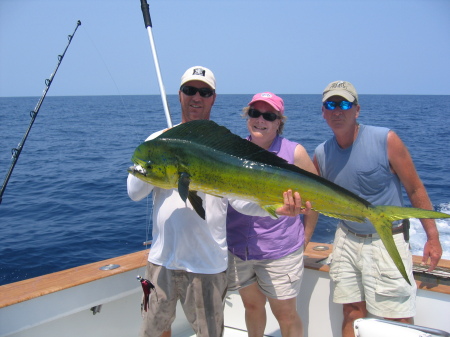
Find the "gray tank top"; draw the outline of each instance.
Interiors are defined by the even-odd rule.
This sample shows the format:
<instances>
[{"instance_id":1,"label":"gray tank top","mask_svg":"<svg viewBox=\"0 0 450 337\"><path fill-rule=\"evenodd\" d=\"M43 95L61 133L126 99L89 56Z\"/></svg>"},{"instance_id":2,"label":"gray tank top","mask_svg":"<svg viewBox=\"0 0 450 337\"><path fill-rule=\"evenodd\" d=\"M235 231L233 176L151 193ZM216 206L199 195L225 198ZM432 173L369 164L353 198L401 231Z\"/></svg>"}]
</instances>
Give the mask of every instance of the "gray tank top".
<instances>
[{"instance_id":1,"label":"gray tank top","mask_svg":"<svg viewBox=\"0 0 450 337\"><path fill-rule=\"evenodd\" d=\"M356 140L350 148L343 149L339 146L334 136L330 139L318 146L315 151L315 155L319 165L320 173L323 177L349 190L368 201L374 205L388 205L403 206L403 201L401 185L400 181L397 175L392 173L390 169L387 151L387 137L389 129L381 127L369 126L360 124L359 132ZM364 234L369 234L377 232L374 227L368 220L364 224L350 221L341 221L342 225L355 233Z\"/></svg>"}]
</instances>

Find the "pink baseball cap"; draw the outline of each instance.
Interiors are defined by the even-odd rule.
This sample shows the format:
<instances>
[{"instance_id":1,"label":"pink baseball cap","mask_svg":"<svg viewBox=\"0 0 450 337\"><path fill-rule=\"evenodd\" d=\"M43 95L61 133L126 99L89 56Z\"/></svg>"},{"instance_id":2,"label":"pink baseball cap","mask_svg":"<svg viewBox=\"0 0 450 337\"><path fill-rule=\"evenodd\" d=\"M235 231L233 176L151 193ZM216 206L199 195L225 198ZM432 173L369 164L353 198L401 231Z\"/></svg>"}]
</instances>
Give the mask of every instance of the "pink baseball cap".
<instances>
[{"instance_id":1,"label":"pink baseball cap","mask_svg":"<svg viewBox=\"0 0 450 337\"><path fill-rule=\"evenodd\" d=\"M270 92L262 92L264 93L259 93L253 96L252 100L247 104L250 105L258 101L262 101L267 103L271 105L274 109L282 114L284 113L284 103L283 99L276 95Z\"/></svg>"}]
</instances>

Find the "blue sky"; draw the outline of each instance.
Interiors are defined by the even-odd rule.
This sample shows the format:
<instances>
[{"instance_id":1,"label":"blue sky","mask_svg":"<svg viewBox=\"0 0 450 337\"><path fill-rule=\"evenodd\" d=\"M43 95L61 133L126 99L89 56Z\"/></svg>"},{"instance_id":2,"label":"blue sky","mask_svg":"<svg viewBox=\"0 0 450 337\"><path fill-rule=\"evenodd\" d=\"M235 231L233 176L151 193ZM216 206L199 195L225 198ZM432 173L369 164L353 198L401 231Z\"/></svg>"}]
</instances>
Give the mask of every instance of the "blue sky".
<instances>
[{"instance_id":1,"label":"blue sky","mask_svg":"<svg viewBox=\"0 0 450 337\"><path fill-rule=\"evenodd\" d=\"M166 92L171 95L177 92L181 75L189 66L201 65L211 68L216 76L218 93L233 94L247 94L268 90L280 94L318 94L330 82L336 80L351 80L361 94L450 94L450 1L442 0L148 0L153 24L152 30ZM107 95L160 94L148 37L143 21L139 0L0 0L0 96L40 96L45 86L44 82L55 69L58 55L62 54L67 44L67 35L72 34L78 20L82 22L65 56L48 93L49 96L74 95Z\"/></svg>"}]
</instances>

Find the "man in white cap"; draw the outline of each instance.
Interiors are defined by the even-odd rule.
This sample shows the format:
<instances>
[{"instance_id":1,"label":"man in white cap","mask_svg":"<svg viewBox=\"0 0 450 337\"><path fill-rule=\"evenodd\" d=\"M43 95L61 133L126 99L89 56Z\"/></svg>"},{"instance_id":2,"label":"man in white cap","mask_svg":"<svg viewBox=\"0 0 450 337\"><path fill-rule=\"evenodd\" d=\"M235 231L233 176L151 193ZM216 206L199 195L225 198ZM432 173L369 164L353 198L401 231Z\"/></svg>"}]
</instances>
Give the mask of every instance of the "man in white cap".
<instances>
[{"instance_id":1,"label":"man in white cap","mask_svg":"<svg viewBox=\"0 0 450 337\"><path fill-rule=\"evenodd\" d=\"M329 180L351 191L375 205L388 205L403 206L402 185L405 189L413 207L432 210L433 208L424 186L416 171L414 164L407 148L395 132L387 128L364 125L357 122L360 111L357 91L349 81L336 81L329 84L324 90L322 99L323 105L322 109L323 117L334 133L334 137L321 144L316 148L313 161L320 175ZM334 287L333 299L335 303L342 303L344 318L342 327L343 337L354 336L353 323L356 319L366 317L369 311L372 315L411 324L415 313L416 284L412 272L412 257L409 248L408 237L409 221L397 221L393 223L392 231L395 242L412 284L408 284L393 263L373 225L368 221L361 223L340 220L335 236L333 252L331 256L330 274ZM431 261L429 272L435 268L442 254L442 250L436 225L434 219L420 219L427 236L427 241L424 248L423 263Z\"/></svg>"},{"instance_id":2,"label":"man in white cap","mask_svg":"<svg viewBox=\"0 0 450 337\"><path fill-rule=\"evenodd\" d=\"M223 335L224 327L223 307L227 289L226 270L227 266L226 213L229 201L238 211L246 210L246 214L265 216L270 215L256 204L235 200L230 200L198 192L198 196L202 199L205 210L205 221L198 215L189 202L184 203L176 189L164 189L148 184L130 174L127 181L127 187L130 198L135 201L143 200L153 190L153 215L152 244L147 263L146 278L156 287L150 296L148 307L144 306L140 336L145 337L171 336L171 325L175 318L176 305L179 299L186 316L197 336L206 337L219 337ZM195 120L209 119L211 110L216 97L216 83L214 75L209 69L201 66L196 66L188 69L182 76L179 94L183 123ZM283 193L284 205L277 210L277 214L294 216L306 212L301 209L301 201L298 193L293 196L292 191ZM164 132L164 129L151 135L147 140L152 139Z\"/></svg>"}]
</instances>

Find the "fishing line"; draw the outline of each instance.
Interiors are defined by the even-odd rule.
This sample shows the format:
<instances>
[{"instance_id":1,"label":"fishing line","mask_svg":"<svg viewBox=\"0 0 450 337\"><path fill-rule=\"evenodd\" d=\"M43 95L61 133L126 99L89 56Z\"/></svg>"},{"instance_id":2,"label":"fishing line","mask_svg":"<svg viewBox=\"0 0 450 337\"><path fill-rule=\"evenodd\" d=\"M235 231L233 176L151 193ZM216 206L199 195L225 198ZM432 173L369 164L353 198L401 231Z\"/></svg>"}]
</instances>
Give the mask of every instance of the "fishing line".
<instances>
[{"instance_id":1,"label":"fishing line","mask_svg":"<svg viewBox=\"0 0 450 337\"><path fill-rule=\"evenodd\" d=\"M150 207L150 198L148 195L146 199L147 200L147 204L146 209L147 210L146 215L146 237L144 242L143 243L143 244L145 247L146 250L150 244L151 246L152 240L149 240L149 237L151 233L150 226L151 220L152 222L153 208L153 198L151 208ZM150 209L150 213L149 210L149 208Z\"/></svg>"},{"instance_id":2,"label":"fishing line","mask_svg":"<svg viewBox=\"0 0 450 337\"><path fill-rule=\"evenodd\" d=\"M119 87L116 82L112 73L109 68L107 63L100 50L94 40L89 33L89 31L85 28L88 37L97 53L98 57L101 61L107 72L111 80L115 87L117 93L120 99L121 103L129 121L129 125L133 126L135 114L132 114L128 108L124 100ZM146 234L145 240L142 244L147 247L151 244L151 240L149 238L151 231L151 224L152 212L149 212L149 208L152 211L153 207L150 208L150 201L148 197L147 198L146 216L145 220L146 226L145 230ZM133 137L136 141L138 143L142 142L142 136L138 132L138 127L131 127L131 130L133 130Z\"/></svg>"},{"instance_id":3,"label":"fishing line","mask_svg":"<svg viewBox=\"0 0 450 337\"><path fill-rule=\"evenodd\" d=\"M123 98L123 96L116 81L115 81L114 77L107 64L103 56L94 40L89 33L89 31L85 26L85 30L89 39L91 42L98 56L98 57L105 68L116 90L118 96L125 112L129 120L130 125L133 125L133 120L132 115L125 102ZM134 134L133 137L137 139L137 142L142 141L141 136L138 134L136 126L132 128Z\"/></svg>"},{"instance_id":4,"label":"fishing line","mask_svg":"<svg viewBox=\"0 0 450 337\"><path fill-rule=\"evenodd\" d=\"M113 84L120 99L121 103L129 121L133 135L132 136L133 139L136 139L136 143L140 143L143 141L142 136L138 131L139 129L135 126L133 126L135 119L135 113L132 113L128 108L118 85L114 78L114 77L102 53L94 40L86 28L86 33L94 48L97 54L99 59L105 68ZM146 250L150 244L151 246L151 240L149 239L151 234L151 222L153 212L152 201L151 197L147 197L146 213L145 218L145 240L142 244Z\"/></svg>"},{"instance_id":5,"label":"fishing line","mask_svg":"<svg viewBox=\"0 0 450 337\"><path fill-rule=\"evenodd\" d=\"M82 24L79 19L72 35L68 35L68 42L66 47L64 51L61 55L58 55L58 62L56 67L50 78L45 80L46 86L41 97L38 102L34 110L30 112L31 120L28 128L24 136L21 141L16 148L12 148L12 161L0 191L0 203L1 205L3 195L12 173L20 155L23 149L25 143L40 109L41 106L45 98L58 69L75 34L78 28Z\"/></svg>"}]
</instances>

